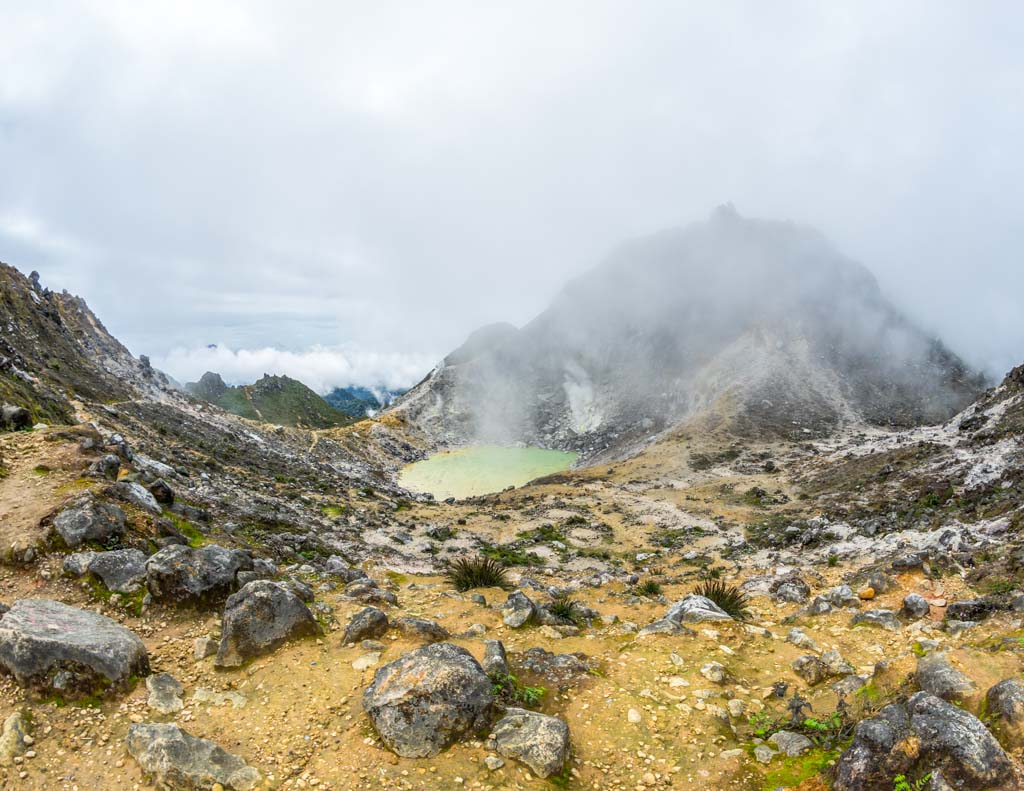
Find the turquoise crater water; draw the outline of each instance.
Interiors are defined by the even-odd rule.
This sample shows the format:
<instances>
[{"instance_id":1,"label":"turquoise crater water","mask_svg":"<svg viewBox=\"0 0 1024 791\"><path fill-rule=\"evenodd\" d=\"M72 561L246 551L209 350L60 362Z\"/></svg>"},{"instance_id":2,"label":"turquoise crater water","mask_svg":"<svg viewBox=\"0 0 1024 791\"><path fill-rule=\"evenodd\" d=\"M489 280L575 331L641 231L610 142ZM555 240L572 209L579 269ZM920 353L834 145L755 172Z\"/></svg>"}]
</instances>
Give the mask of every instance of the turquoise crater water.
<instances>
[{"instance_id":1,"label":"turquoise crater water","mask_svg":"<svg viewBox=\"0 0 1024 791\"><path fill-rule=\"evenodd\" d=\"M459 499L501 491L510 486L520 486L534 479L568 469L576 461L577 453L530 447L523 448L480 445L442 452L407 466L400 472L398 481L401 486L412 491L432 494L438 501L453 497Z\"/></svg>"}]
</instances>

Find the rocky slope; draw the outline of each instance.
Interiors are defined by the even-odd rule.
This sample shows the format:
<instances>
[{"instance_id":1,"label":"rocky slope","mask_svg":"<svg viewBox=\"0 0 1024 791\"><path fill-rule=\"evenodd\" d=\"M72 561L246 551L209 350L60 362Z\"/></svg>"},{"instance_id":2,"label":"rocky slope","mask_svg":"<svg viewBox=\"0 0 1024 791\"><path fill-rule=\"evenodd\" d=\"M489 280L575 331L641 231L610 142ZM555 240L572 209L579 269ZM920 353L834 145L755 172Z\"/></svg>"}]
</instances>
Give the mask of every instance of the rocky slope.
<instances>
[{"instance_id":1,"label":"rocky slope","mask_svg":"<svg viewBox=\"0 0 1024 791\"><path fill-rule=\"evenodd\" d=\"M521 442L582 451L587 457L624 447L702 413L724 412L736 430L749 436L766 434L797 439L823 435L841 426L864 421L873 425L900 426L943 421L971 401L984 383L944 346L904 319L886 300L868 270L837 253L818 233L795 225L741 218L731 207L722 207L708 221L626 244L601 265L570 284L544 313L520 330L501 324L480 331L399 402L396 410L443 445L477 442Z\"/></svg>"},{"instance_id":2,"label":"rocky slope","mask_svg":"<svg viewBox=\"0 0 1024 791\"><path fill-rule=\"evenodd\" d=\"M1024 672L1024 367L942 424L897 429L859 425L821 437L746 430L742 423L698 417L678 423L628 458L550 477L519 489L449 504L414 498L393 484L400 464L423 455L434 440L394 411L350 426L314 431L255 423L183 395L96 328L94 337L52 328L46 307L23 295L11 356L22 361L26 390L11 390L10 406L34 412L0 436L0 785L21 788L379 789L524 788L618 789L1021 789ZM465 590L443 574L458 559L490 557L504 576ZM41 356L44 330L68 359L59 379ZM65 409L33 426L43 397ZM13 273L1 285L15 294L32 282ZM102 327L80 302L82 326Z\"/></svg>"},{"instance_id":3,"label":"rocky slope","mask_svg":"<svg viewBox=\"0 0 1024 791\"><path fill-rule=\"evenodd\" d=\"M354 417L335 408L303 383L286 376L266 374L252 385L226 386L219 374L208 372L198 381L185 384L185 390L196 397L218 406L233 414L253 420L287 426L310 428L323 428L350 424Z\"/></svg>"}]
</instances>

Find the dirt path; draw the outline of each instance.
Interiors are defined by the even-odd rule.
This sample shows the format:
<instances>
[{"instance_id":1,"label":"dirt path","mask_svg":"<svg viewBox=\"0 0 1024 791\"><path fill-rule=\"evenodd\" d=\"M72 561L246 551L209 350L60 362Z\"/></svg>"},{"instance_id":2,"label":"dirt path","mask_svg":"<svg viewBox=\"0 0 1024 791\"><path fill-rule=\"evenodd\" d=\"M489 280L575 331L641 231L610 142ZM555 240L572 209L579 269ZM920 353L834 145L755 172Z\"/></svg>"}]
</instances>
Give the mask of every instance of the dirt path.
<instances>
[{"instance_id":1,"label":"dirt path","mask_svg":"<svg viewBox=\"0 0 1024 791\"><path fill-rule=\"evenodd\" d=\"M45 538L47 531L40 526L40 521L52 513L64 500L88 484L79 485L78 480L88 463L73 443L47 440L53 429L0 434L0 455L4 460L6 471L0 478L0 561L24 560L26 551L39 546Z\"/></svg>"}]
</instances>

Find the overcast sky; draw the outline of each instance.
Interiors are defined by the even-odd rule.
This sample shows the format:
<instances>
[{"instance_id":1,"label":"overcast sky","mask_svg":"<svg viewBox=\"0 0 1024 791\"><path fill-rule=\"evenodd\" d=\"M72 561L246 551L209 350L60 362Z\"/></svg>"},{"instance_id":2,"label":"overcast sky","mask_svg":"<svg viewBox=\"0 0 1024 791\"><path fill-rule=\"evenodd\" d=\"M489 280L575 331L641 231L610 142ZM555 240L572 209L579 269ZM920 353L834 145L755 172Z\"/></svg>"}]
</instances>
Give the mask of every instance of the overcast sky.
<instances>
[{"instance_id":1,"label":"overcast sky","mask_svg":"<svg viewBox=\"0 0 1024 791\"><path fill-rule=\"evenodd\" d=\"M996 373L1024 360L1024 6L1018 2L785 3L565 2L368 3L0 0L0 260L41 273L45 285L82 294L114 334L180 379L214 367L236 382L280 369L322 389L349 381L408 385L479 325L504 319L520 325L542 309L565 280L595 263L619 240L704 218L716 204L731 200L744 215L793 220L820 228L843 252L869 266L896 303L973 363Z\"/></svg>"}]
</instances>

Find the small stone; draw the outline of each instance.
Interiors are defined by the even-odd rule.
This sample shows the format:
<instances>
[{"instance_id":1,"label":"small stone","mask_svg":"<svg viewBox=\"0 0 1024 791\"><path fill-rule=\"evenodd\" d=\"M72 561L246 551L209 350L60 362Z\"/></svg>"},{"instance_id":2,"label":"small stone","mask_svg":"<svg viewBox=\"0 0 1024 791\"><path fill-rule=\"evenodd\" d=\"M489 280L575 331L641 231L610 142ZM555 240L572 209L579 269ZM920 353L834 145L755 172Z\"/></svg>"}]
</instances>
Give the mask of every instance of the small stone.
<instances>
[{"instance_id":1,"label":"small stone","mask_svg":"<svg viewBox=\"0 0 1024 791\"><path fill-rule=\"evenodd\" d=\"M627 713L627 718L628 722L636 724L641 722L642 718L640 711L634 708L630 708Z\"/></svg>"},{"instance_id":2,"label":"small stone","mask_svg":"<svg viewBox=\"0 0 1024 791\"><path fill-rule=\"evenodd\" d=\"M858 592L858 597L862 600L871 600L875 598L875 592L874 588L870 587L865 587Z\"/></svg>"}]
</instances>

